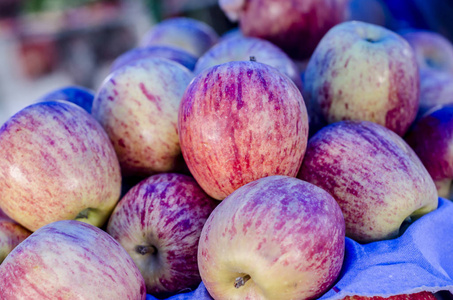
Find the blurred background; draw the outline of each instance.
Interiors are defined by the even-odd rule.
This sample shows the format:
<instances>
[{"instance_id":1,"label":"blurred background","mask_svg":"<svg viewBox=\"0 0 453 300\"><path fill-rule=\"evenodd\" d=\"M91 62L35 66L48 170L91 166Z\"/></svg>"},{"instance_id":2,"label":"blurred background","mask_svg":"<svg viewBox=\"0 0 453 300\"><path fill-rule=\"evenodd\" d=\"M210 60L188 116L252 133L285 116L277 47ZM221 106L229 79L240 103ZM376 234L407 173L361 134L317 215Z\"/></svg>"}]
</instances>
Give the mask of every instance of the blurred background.
<instances>
[{"instance_id":1,"label":"blurred background","mask_svg":"<svg viewBox=\"0 0 453 300\"><path fill-rule=\"evenodd\" d=\"M17 111L55 89L69 85L79 85L95 91L107 75L111 63L117 56L136 46L140 38L155 24L164 19L176 16L187 16L206 22L220 35L237 26L228 20L220 9L216 0L13 0L0 0L0 124ZM355 19L383 25L391 29L417 28L435 30L453 41L453 0L351 0L347 14L349 19Z\"/></svg>"},{"instance_id":2,"label":"blurred background","mask_svg":"<svg viewBox=\"0 0 453 300\"><path fill-rule=\"evenodd\" d=\"M115 0L0 0L0 124L4 123L9 116L53 90L68 85L77 85L96 90L108 73L111 62L122 53L136 46L141 36L160 20L176 16L188 16L211 24L217 32L221 33L233 27L217 5L217 0L164 0L160 1L150 0L137 1Z\"/></svg>"}]
</instances>

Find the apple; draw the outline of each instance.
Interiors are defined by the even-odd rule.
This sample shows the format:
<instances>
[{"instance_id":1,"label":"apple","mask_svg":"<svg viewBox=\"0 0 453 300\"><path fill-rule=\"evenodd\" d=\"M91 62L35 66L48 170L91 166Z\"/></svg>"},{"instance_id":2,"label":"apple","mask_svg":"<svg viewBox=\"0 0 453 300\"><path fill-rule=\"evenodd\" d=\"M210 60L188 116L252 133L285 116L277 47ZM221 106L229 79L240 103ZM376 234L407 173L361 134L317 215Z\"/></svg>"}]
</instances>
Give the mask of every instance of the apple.
<instances>
[{"instance_id":1,"label":"apple","mask_svg":"<svg viewBox=\"0 0 453 300\"><path fill-rule=\"evenodd\" d=\"M451 186L453 175L453 106L447 105L433 110L417 121L408 133L406 137L406 142L410 145L422 162L435 182L439 196L451 199Z\"/></svg>"},{"instance_id":2,"label":"apple","mask_svg":"<svg viewBox=\"0 0 453 300\"><path fill-rule=\"evenodd\" d=\"M256 38L246 37L237 37L233 38L230 38L217 44L207 51L204 55L200 57L195 67L194 73L199 74L202 70L231 61L249 61L251 57L257 61L274 67L284 74L291 78L301 91L302 89L302 81L297 67L293 61L279 48L268 41Z\"/></svg>"},{"instance_id":3,"label":"apple","mask_svg":"<svg viewBox=\"0 0 453 300\"><path fill-rule=\"evenodd\" d=\"M407 40L414 50L419 68L420 72L420 101L417 119L423 116L427 111L436 106L453 103L453 44L439 33L423 30L412 30L403 32L402 36Z\"/></svg>"},{"instance_id":4,"label":"apple","mask_svg":"<svg viewBox=\"0 0 453 300\"><path fill-rule=\"evenodd\" d=\"M292 177L284 176L269 176L244 185L224 199L211 214L202 230L198 251L198 264L203 282L210 295L215 299L311 299L319 296L328 290L338 277L343 263L345 248L345 222L340 208L333 197L321 189L311 184Z\"/></svg>"},{"instance_id":5,"label":"apple","mask_svg":"<svg viewBox=\"0 0 453 300\"><path fill-rule=\"evenodd\" d=\"M425 30L412 30L401 32L402 37L406 39L414 50L415 55L420 71L427 70L453 73L453 44L447 39L439 33Z\"/></svg>"},{"instance_id":6,"label":"apple","mask_svg":"<svg viewBox=\"0 0 453 300\"><path fill-rule=\"evenodd\" d=\"M113 144L121 166L122 174L126 176L148 176L155 173L169 172L177 169L182 160L177 127L178 111L182 96L193 76L188 69L177 63L166 59L156 58L136 61L110 74L105 80L99 89L93 103L92 114L104 128Z\"/></svg>"},{"instance_id":7,"label":"apple","mask_svg":"<svg viewBox=\"0 0 453 300\"><path fill-rule=\"evenodd\" d=\"M192 177L180 174L167 173L152 176L144 180L130 190L121 200L115 209L108 223L107 232L123 246L135 262L144 278L148 294L158 295L162 296L178 292L187 288L195 288L201 281L197 264L197 253L199 237L204 224L210 214L218 203L207 196Z\"/></svg>"},{"instance_id":8,"label":"apple","mask_svg":"<svg viewBox=\"0 0 453 300\"><path fill-rule=\"evenodd\" d=\"M62 220L43 226L15 248L0 266L0 299L135 299L146 300L146 290L144 280L134 262L123 248L111 237L107 233L92 225L73 220Z\"/></svg>"},{"instance_id":9,"label":"apple","mask_svg":"<svg viewBox=\"0 0 453 300\"><path fill-rule=\"evenodd\" d=\"M426 70L420 73L420 101L419 108L416 121L422 117L432 109L446 105L453 104L453 73L445 72L435 72Z\"/></svg>"},{"instance_id":10,"label":"apple","mask_svg":"<svg viewBox=\"0 0 453 300\"><path fill-rule=\"evenodd\" d=\"M141 59L158 58L166 58L181 64L193 72L196 62L197 62L197 58L191 54L181 49L176 48L169 46L150 46L143 48L135 48L123 54L116 59L112 64L111 68L111 72L112 72L130 63Z\"/></svg>"},{"instance_id":11,"label":"apple","mask_svg":"<svg viewBox=\"0 0 453 300\"><path fill-rule=\"evenodd\" d=\"M121 185L120 169L117 157L106 133L93 117L80 107L66 101L41 102L26 107L10 118L0 129L0 188L1 192L0 207L7 215L29 230L34 231L47 224L58 220L75 219L100 227L105 223L119 200Z\"/></svg>"},{"instance_id":12,"label":"apple","mask_svg":"<svg viewBox=\"0 0 453 300\"><path fill-rule=\"evenodd\" d=\"M420 292L411 294L406 294L396 295L388 297L372 296L373 297L363 296L348 296L342 299L345 300L437 300L436 296L431 292L423 291L424 292Z\"/></svg>"},{"instance_id":13,"label":"apple","mask_svg":"<svg viewBox=\"0 0 453 300\"><path fill-rule=\"evenodd\" d=\"M63 87L52 91L42 97L38 102L45 102L52 101L65 100L73 103L83 108L89 113L91 113L92 104L94 97L95 93L91 90L80 86L66 86L68 87Z\"/></svg>"},{"instance_id":14,"label":"apple","mask_svg":"<svg viewBox=\"0 0 453 300\"><path fill-rule=\"evenodd\" d=\"M157 45L163 45L176 47L186 51L198 58L199 57L217 42L219 37L212 27L205 23L191 18L183 17L174 17L162 21L151 28L142 38L140 43L142 47Z\"/></svg>"},{"instance_id":15,"label":"apple","mask_svg":"<svg viewBox=\"0 0 453 300\"><path fill-rule=\"evenodd\" d=\"M243 185L260 178L273 175L286 175L295 177L302 162L306 147L308 132L308 119L303 97L293 81L274 68L262 63L250 61L237 61L218 65L205 70L195 77L186 90L182 99L179 111L178 126L182 153L191 173L206 193L216 199L221 200Z\"/></svg>"},{"instance_id":16,"label":"apple","mask_svg":"<svg viewBox=\"0 0 453 300\"><path fill-rule=\"evenodd\" d=\"M239 21L240 28L244 35L261 38L268 40L282 49L291 57L295 59L302 60L308 58L312 53L321 39L331 27L344 21L346 16L348 0L295 0L291 1L271 0L219 0L219 5L228 17L233 21Z\"/></svg>"},{"instance_id":17,"label":"apple","mask_svg":"<svg viewBox=\"0 0 453 300\"><path fill-rule=\"evenodd\" d=\"M15 247L29 236L32 233L26 229L16 222L10 218L0 210L0 265L5 258Z\"/></svg>"},{"instance_id":18,"label":"apple","mask_svg":"<svg viewBox=\"0 0 453 300\"><path fill-rule=\"evenodd\" d=\"M344 214L346 225L346 236L359 242L364 243L395 238L400 234L400 228L405 221L414 220L437 208L438 202L438 197L435 185L427 170L414 152L400 136L385 127L369 121L341 121L325 127L317 133L309 140L305 157L298 178L316 185L326 190L337 200Z\"/></svg>"},{"instance_id":19,"label":"apple","mask_svg":"<svg viewBox=\"0 0 453 300\"><path fill-rule=\"evenodd\" d=\"M328 123L332 123L343 120L358 120L371 121L387 127L401 136L406 132L416 116L419 105L419 78L418 69L414 52L406 40L395 33L380 26L356 21L350 21L338 25L331 29L323 38L310 59L305 73L304 90L304 96L310 107Z\"/></svg>"}]
</instances>

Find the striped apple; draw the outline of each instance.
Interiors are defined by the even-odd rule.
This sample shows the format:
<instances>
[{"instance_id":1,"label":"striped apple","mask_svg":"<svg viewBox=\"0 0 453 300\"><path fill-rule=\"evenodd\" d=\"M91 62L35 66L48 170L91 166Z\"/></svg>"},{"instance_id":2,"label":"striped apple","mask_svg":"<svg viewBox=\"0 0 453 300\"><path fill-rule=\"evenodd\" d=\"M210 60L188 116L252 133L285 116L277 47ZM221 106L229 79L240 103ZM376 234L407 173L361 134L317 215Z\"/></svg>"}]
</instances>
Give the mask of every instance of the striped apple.
<instances>
[{"instance_id":1,"label":"striped apple","mask_svg":"<svg viewBox=\"0 0 453 300\"><path fill-rule=\"evenodd\" d=\"M118 159L106 133L95 119L82 108L66 100L56 102L42 102L26 107L8 120L0 129L0 189L2 194L0 198L0 207L10 217L28 229L34 231L45 225L58 220L76 219L100 227L105 223L119 200L121 189L121 177Z\"/></svg>"},{"instance_id":2,"label":"striped apple","mask_svg":"<svg viewBox=\"0 0 453 300\"><path fill-rule=\"evenodd\" d=\"M240 28L244 35L266 39L278 46L294 59L303 60L309 58L317 45L326 32L335 25L344 21L347 15L347 0L294 0L290 1L272 0L219 0L219 4L222 9L229 18L234 21L239 21Z\"/></svg>"},{"instance_id":3,"label":"striped apple","mask_svg":"<svg viewBox=\"0 0 453 300\"><path fill-rule=\"evenodd\" d=\"M160 58L153 58L133 62L111 73L102 84L93 102L92 114L101 125L107 133L114 147L120 163L122 174L126 176L141 176L145 177L157 173L175 171L179 166L182 160L177 129L178 111L182 95L193 76L189 70L176 62Z\"/></svg>"},{"instance_id":4,"label":"striped apple","mask_svg":"<svg viewBox=\"0 0 453 300\"><path fill-rule=\"evenodd\" d=\"M134 262L123 248L110 236L104 231L92 225L73 220L65 220L52 223L42 227L15 248L0 266L0 299L103 299L146 300L146 290L144 280Z\"/></svg>"},{"instance_id":5,"label":"striped apple","mask_svg":"<svg viewBox=\"0 0 453 300\"><path fill-rule=\"evenodd\" d=\"M179 111L178 125L181 148L184 158L192 174L199 184L211 197L221 200L238 188L259 178L276 175L296 176L306 150L308 131L308 119L303 97L291 79L274 68L261 63L250 61L237 61L223 64L206 69L195 78L185 91Z\"/></svg>"},{"instance_id":6,"label":"striped apple","mask_svg":"<svg viewBox=\"0 0 453 300\"><path fill-rule=\"evenodd\" d=\"M201 234L198 252L198 261L202 280L213 299L229 299L233 300L246 299L315 299L328 290L339 276L345 254L345 222L340 208L334 198L325 191L311 184L295 178L284 176L270 176L250 183L238 189L221 202L207 220Z\"/></svg>"},{"instance_id":7,"label":"striped apple","mask_svg":"<svg viewBox=\"0 0 453 300\"><path fill-rule=\"evenodd\" d=\"M294 62L288 57L286 53L271 43L262 39L250 37L236 37L234 38L230 38L220 42L207 51L204 55L200 57L196 64L194 73L198 74L203 70L213 66L232 61L239 61L244 60L248 61L253 56L257 62L264 63L276 68L284 74L291 78L302 92L302 82L299 70Z\"/></svg>"},{"instance_id":8,"label":"striped apple","mask_svg":"<svg viewBox=\"0 0 453 300\"><path fill-rule=\"evenodd\" d=\"M192 177L174 173L152 175L135 186L124 196L115 209L109 221L107 232L119 242L130 255L140 270L145 280L147 293L160 297L165 297L187 288L195 288L201 281L197 264L197 252L199 239L203 225L218 202L208 197Z\"/></svg>"},{"instance_id":9,"label":"striped apple","mask_svg":"<svg viewBox=\"0 0 453 300\"><path fill-rule=\"evenodd\" d=\"M438 198L436 187L430 175L416 154L402 138L392 131L380 125L367 121L342 121L327 126L313 136L309 141L305 158L299 173L298 178L316 185L327 191L337 200L344 214L346 226L346 236L363 243L395 238L403 232L409 221L415 220L437 208Z\"/></svg>"}]
</instances>

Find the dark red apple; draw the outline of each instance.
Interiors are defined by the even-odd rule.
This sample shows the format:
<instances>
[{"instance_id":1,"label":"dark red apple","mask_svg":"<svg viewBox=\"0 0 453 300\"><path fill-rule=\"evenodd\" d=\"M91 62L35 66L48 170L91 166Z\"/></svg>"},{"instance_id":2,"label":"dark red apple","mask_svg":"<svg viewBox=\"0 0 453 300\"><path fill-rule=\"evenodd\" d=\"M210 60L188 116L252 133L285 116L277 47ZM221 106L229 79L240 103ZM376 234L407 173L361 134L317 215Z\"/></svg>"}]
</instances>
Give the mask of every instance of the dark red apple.
<instances>
[{"instance_id":1,"label":"dark red apple","mask_svg":"<svg viewBox=\"0 0 453 300\"><path fill-rule=\"evenodd\" d=\"M407 135L406 140L415 152L422 162L435 182L438 193L440 197L451 198L450 192L451 188L451 184L453 177L453 106L450 105L435 109L417 121Z\"/></svg>"},{"instance_id":2,"label":"dark red apple","mask_svg":"<svg viewBox=\"0 0 453 300\"><path fill-rule=\"evenodd\" d=\"M345 300L437 300L437 299L433 293L424 291L425 292L421 292L412 294L406 294L398 295L387 297L373 296L375 297L357 296L348 296L342 299Z\"/></svg>"},{"instance_id":3,"label":"dark red apple","mask_svg":"<svg viewBox=\"0 0 453 300\"><path fill-rule=\"evenodd\" d=\"M294 0L290 1L272 0L220 0L219 3L223 10L231 20L239 20L241 30L245 36L252 36L267 39L281 48L294 59L306 59L311 55L318 43L327 31L335 25L346 20L347 12L347 8L348 0Z\"/></svg>"},{"instance_id":4,"label":"dark red apple","mask_svg":"<svg viewBox=\"0 0 453 300\"><path fill-rule=\"evenodd\" d=\"M193 288L201 282L197 264L197 253L199 237L204 224L218 202L208 197L199 186L193 178L182 174L168 173L151 176L132 188L121 200L115 209L109 221L107 232L123 246L135 262L144 278L148 293L158 296L165 296L169 293L175 293L186 288Z\"/></svg>"}]
</instances>

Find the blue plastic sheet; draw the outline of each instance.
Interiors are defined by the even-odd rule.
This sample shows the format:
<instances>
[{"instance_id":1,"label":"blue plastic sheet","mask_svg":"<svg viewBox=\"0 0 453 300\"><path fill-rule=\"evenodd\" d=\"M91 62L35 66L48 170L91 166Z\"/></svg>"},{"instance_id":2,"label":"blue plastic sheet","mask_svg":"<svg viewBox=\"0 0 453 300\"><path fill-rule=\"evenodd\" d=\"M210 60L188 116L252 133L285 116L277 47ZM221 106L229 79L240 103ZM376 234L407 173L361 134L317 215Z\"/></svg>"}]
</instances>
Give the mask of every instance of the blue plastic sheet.
<instances>
[{"instance_id":1,"label":"blue plastic sheet","mask_svg":"<svg viewBox=\"0 0 453 300\"><path fill-rule=\"evenodd\" d=\"M346 251L344 264L338 280L334 286L319 299L326 300L337 300L349 295L374 296L388 297L393 295L414 293L422 291L438 292L443 290L453 292L453 202L440 198L438 209L422 217L410 225L403 235L396 239L365 244L360 244L346 237ZM202 282L196 290L167 298L173 300L212 300ZM148 295L146 300L155 300L154 296Z\"/></svg>"}]
</instances>

